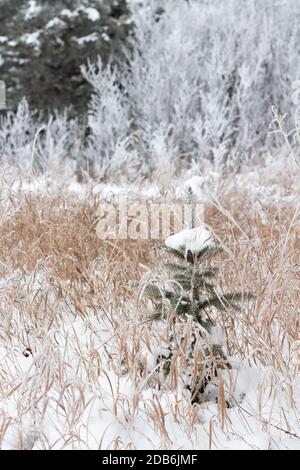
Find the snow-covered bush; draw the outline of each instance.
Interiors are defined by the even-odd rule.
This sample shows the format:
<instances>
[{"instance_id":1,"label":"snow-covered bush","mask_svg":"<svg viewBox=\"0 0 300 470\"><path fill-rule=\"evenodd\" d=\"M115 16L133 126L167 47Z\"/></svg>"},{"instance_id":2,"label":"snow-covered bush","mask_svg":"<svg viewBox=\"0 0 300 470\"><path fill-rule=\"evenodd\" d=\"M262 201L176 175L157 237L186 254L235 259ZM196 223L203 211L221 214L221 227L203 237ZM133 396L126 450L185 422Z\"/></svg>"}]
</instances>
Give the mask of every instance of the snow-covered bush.
<instances>
[{"instance_id":1,"label":"snow-covered bush","mask_svg":"<svg viewBox=\"0 0 300 470\"><path fill-rule=\"evenodd\" d=\"M38 101L50 100L54 108L62 106L67 102L85 100L89 89L93 90L88 113L89 135L78 132L77 138L66 138L62 133L68 123L64 122L59 130L58 156L67 152L72 159L79 158L67 142L63 151L65 140L80 141L82 165L95 175L103 178L118 174L158 175L163 161L168 163L164 166L173 172L184 163L194 162L204 164L205 158L218 168L230 160L230 169L238 167L240 162L280 149L285 140L279 134L271 139L268 132L272 117L272 106L276 107L280 115L287 113L285 124L287 129L294 129L295 106L293 85L299 77L300 34L298 24L300 17L300 3L296 0L281 2L253 0L133 0L113 2L87 0L82 3L61 0L54 6L41 6L39 1L19 1L20 11L14 13L14 8L3 0L5 6L11 8L14 28L20 20L25 33L14 41L9 35L9 26L0 27L0 71L6 79L8 65L17 67L8 80L8 93L17 88L16 98L21 91L19 67L22 63L22 77ZM49 123L46 137L48 161L53 147L49 134ZM106 44L106 26L115 39ZM58 122L56 117L50 121L52 130ZM29 141L36 130L31 129L26 137ZM112 54L103 54L104 44ZM41 133L36 143L37 147L45 133ZM24 4L31 6L25 15ZM28 50L34 57L28 62ZM35 24L40 25L37 30L32 29ZM63 36L66 45L60 44ZM11 27L11 35L17 32ZM89 34L83 35L87 27ZM13 146L18 147L18 140Z\"/></svg>"},{"instance_id":2,"label":"snow-covered bush","mask_svg":"<svg viewBox=\"0 0 300 470\"><path fill-rule=\"evenodd\" d=\"M30 111L28 103L24 98L20 103L15 114L11 112L4 118L1 119L0 128L0 160L2 163L6 163L24 168L29 168L31 163L32 153L32 146L37 128L34 119L33 113Z\"/></svg>"},{"instance_id":3,"label":"snow-covered bush","mask_svg":"<svg viewBox=\"0 0 300 470\"><path fill-rule=\"evenodd\" d=\"M0 128L0 159L1 163L15 166L23 170L44 171L57 169L67 158L75 160L81 158L80 149L82 143L80 140L80 128L77 121L69 118L67 110L63 113L55 112L45 123L36 112L31 111L27 100L23 98L18 107L16 113L8 112L7 116L1 119Z\"/></svg>"},{"instance_id":4,"label":"snow-covered bush","mask_svg":"<svg viewBox=\"0 0 300 470\"><path fill-rule=\"evenodd\" d=\"M87 81L93 86L93 92L89 108L88 123L90 130L90 134L88 138L86 154L88 161L93 161L94 166L98 166L101 175L105 177L110 167L111 162L122 140L126 139L129 133L130 125L127 99L125 93L120 88L117 81L117 70L109 66L105 69L100 58L96 64L89 63L87 67L82 67L82 72Z\"/></svg>"},{"instance_id":5,"label":"snow-covered bush","mask_svg":"<svg viewBox=\"0 0 300 470\"><path fill-rule=\"evenodd\" d=\"M201 155L206 147L212 150L223 145L229 150L233 147L245 150L264 144L269 123L272 117L271 107L274 103L281 111L287 112L291 111L291 83L298 75L299 30L297 24L300 13L299 3L292 0L282 4L276 4L272 1L261 2L256 0L202 1L179 2L168 0L164 3L164 12L157 19L155 12L160 2L152 2L152 9L145 4L144 8L148 13L143 16L140 7L134 15L136 27L136 45L130 67L134 78L130 96L136 108L135 115L143 115L138 125L147 130L146 123L155 133L163 125L171 129L170 135L176 135L179 148L184 152L197 149Z\"/></svg>"},{"instance_id":6,"label":"snow-covered bush","mask_svg":"<svg viewBox=\"0 0 300 470\"><path fill-rule=\"evenodd\" d=\"M49 118L47 123L41 125L37 132L33 146L33 163L34 169L38 169L44 171L51 170L53 171L58 169L67 159L78 162L82 159L81 150L82 145L81 138L81 130L77 120L75 119L70 119L70 117L67 109L62 113L54 112Z\"/></svg>"},{"instance_id":7,"label":"snow-covered bush","mask_svg":"<svg viewBox=\"0 0 300 470\"><path fill-rule=\"evenodd\" d=\"M134 132L136 150L151 172L158 152L163 148L160 158L170 155L179 159L194 159L200 161L207 157L219 164L223 163L231 152L242 157L264 152L277 142L268 140L268 130L272 117L272 104L281 111L289 113L288 126L292 126L292 82L298 77L298 59L300 39L298 24L300 16L300 3L295 0L277 3L272 0L261 1L257 0L192 0L188 1L166 0L130 0L134 25L134 36L131 42L131 47L126 50L127 62L114 69L99 69L98 74L90 65L97 102L93 99L91 104L90 123L95 141L116 141L115 134L122 138L125 132ZM99 124L95 104L105 120L115 119L113 123ZM111 87L114 83L114 101L111 111L105 108L107 101L111 101ZM118 96L122 96L121 112L116 120L116 113L121 102ZM96 145L95 159L99 158L99 149ZM111 132L110 139L107 132Z\"/></svg>"}]
</instances>

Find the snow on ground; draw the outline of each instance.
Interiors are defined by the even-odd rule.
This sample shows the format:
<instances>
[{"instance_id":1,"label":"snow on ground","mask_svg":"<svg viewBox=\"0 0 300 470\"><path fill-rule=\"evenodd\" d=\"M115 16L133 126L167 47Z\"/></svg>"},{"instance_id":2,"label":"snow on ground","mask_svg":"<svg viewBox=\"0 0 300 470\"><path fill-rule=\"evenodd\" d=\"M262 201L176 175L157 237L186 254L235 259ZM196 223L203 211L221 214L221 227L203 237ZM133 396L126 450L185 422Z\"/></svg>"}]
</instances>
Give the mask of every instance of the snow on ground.
<instances>
[{"instance_id":1,"label":"snow on ground","mask_svg":"<svg viewBox=\"0 0 300 470\"><path fill-rule=\"evenodd\" d=\"M68 279L61 279L58 288L48 272L42 269L31 274L17 270L0 279L0 296L2 313L0 323L0 370L2 384L0 394L0 421L5 429L1 449L99 449L267 449L300 449L300 385L299 362L290 360L290 351L286 343L282 350L282 361L289 363L288 373L284 374L270 364L266 368L255 355L255 349L250 348L242 361L239 355L229 357L234 369L222 373L217 382L210 385L206 391L206 403L191 405L190 394L179 380L176 386L159 390L153 387L149 378L155 373L157 352L155 340L156 325L150 330L153 337L141 339L143 346L138 347L140 358L148 364L148 376L142 379L128 373L124 368L120 351L126 340L128 353L134 355L135 333L141 327L135 304L128 304L125 317L123 311L110 312L108 303L103 307L96 294L94 299L88 291L82 290L84 315L70 296L75 283ZM10 187L12 193L44 195L58 190L59 185L53 189L46 176L22 182L16 179ZM92 192L107 197L111 194L128 193L129 187L100 184L92 186ZM70 181L65 187L67 192L80 200L85 198L91 187ZM145 197L156 197L159 192L155 186L150 185L142 190ZM280 337L281 325L275 321L270 334ZM221 409L219 392L221 383L224 399L231 405ZM192 181L186 177L178 186L188 184L197 186L200 180L195 177ZM247 333L245 324L241 323L240 338ZM141 196L141 188L130 186L130 193L137 191ZM99 282L95 271L95 285ZM92 309L91 302L98 307ZM270 347L266 341L265 350Z\"/></svg>"},{"instance_id":2,"label":"snow on ground","mask_svg":"<svg viewBox=\"0 0 300 470\"><path fill-rule=\"evenodd\" d=\"M116 334L105 316L96 318L87 316L81 318L70 310L63 311L44 334L42 342L37 339L30 345L33 352L26 355L25 342L23 351L18 337L12 335L9 345L1 347L0 360L2 373L8 373L13 381L10 396L1 393L1 413L9 427L2 442L2 449L17 449L21 446L36 449L47 447L53 449L109 449L117 445L121 448L158 449L300 449L300 424L297 413L300 406L300 377L291 384L279 376L275 382L274 370L251 367L235 358L235 370L224 373L225 389L230 382L234 383L232 395L234 399L233 407L225 410L225 415L221 422L218 406L215 402L216 393L212 386L208 394L209 401L201 405L191 406L188 392L183 389L161 391L151 388L146 381L138 388L129 377L114 368L111 357L119 355L113 339ZM15 333L20 327L24 332L24 324L15 310L10 317ZM43 277L30 283L32 296L37 295ZM294 404L290 402L288 390L293 385ZM161 412L161 420L156 421L153 414Z\"/></svg>"}]
</instances>

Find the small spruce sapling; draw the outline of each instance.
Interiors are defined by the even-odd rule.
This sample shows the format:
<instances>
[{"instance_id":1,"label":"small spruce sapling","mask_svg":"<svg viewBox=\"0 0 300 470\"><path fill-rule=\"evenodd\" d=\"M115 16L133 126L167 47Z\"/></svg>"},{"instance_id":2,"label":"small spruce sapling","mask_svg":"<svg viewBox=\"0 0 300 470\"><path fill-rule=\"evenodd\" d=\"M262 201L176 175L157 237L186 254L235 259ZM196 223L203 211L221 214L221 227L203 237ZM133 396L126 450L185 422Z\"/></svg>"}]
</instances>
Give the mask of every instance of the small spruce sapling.
<instances>
[{"instance_id":1,"label":"small spruce sapling","mask_svg":"<svg viewBox=\"0 0 300 470\"><path fill-rule=\"evenodd\" d=\"M152 319L163 320L167 318L170 308L174 315L174 322L185 322L192 319L192 324L197 325L193 334L191 343L189 347L188 361L193 362L195 345L197 340L196 335L200 335L202 343L210 335L215 324L211 317L211 308L223 311L229 308L239 310L241 300L246 296L239 293L218 294L214 281L219 269L210 265L209 261L221 249L214 244L210 231L203 227L194 228L194 206L192 200L192 190L188 189L187 198L190 208L190 228L170 237L166 241L167 252L176 260L163 263L169 277L172 281L163 289L153 284L149 284L146 289L146 294L153 302L155 306L155 312ZM193 403L199 402L202 398L205 388L217 373L217 369L231 369L231 365L220 345L208 341L203 350L206 357L196 365L200 369L192 383L187 384L187 388L191 391ZM163 372L167 377L169 373L175 345L174 339L171 333L169 340L169 356L159 357L157 363L161 363ZM209 358L214 358L210 362ZM207 330L202 334L203 330Z\"/></svg>"}]
</instances>

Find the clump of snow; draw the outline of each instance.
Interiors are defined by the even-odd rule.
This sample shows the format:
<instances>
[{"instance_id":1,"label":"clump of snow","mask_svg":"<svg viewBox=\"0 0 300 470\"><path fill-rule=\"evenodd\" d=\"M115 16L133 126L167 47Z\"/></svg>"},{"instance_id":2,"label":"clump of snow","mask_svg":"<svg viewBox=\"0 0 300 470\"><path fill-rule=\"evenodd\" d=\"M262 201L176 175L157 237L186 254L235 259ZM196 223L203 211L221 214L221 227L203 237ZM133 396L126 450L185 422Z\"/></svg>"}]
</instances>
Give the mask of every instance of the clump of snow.
<instances>
[{"instance_id":1,"label":"clump of snow","mask_svg":"<svg viewBox=\"0 0 300 470\"><path fill-rule=\"evenodd\" d=\"M80 7L73 11L69 9L63 9L60 14L63 16L70 18L70 19L76 17L81 13L83 13L87 16L89 20L94 22L99 20L100 19L100 15L99 11L95 8L91 7Z\"/></svg>"},{"instance_id":2,"label":"clump of snow","mask_svg":"<svg viewBox=\"0 0 300 470\"><path fill-rule=\"evenodd\" d=\"M87 43L97 41L98 37L96 33L92 33L92 34L82 37L78 38L74 38L74 39L79 45L83 45Z\"/></svg>"},{"instance_id":3,"label":"clump of snow","mask_svg":"<svg viewBox=\"0 0 300 470\"><path fill-rule=\"evenodd\" d=\"M35 31L35 32L24 34L21 39L28 45L30 46L37 47L40 45L39 37L41 32L39 31Z\"/></svg>"},{"instance_id":4,"label":"clump of snow","mask_svg":"<svg viewBox=\"0 0 300 470\"><path fill-rule=\"evenodd\" d=\"M90 20L94 22L100 19L100 14L97 9L92 7L90 7L82 9L87 15L89 19Z\"/></svg>"},{"instance_id":5,"label":"clump of snow","mask_svg":"<svg viewBox=\"0 0 300 470\"><path fill-rule=\"evenodd\" d=\"M166 239L165 244L167 247L175 250L179 250L184 248L186 252L190 251L193 253L198 253L205 248L212 247L214 246L214 243L212 234L207 228L203 227L198 227L193 229L186 229L178 233L171 236Z\"/></svg>"},{"instance_id":6,"label":"clump of snow","mask_svg":"<svg viewBox=\"0 0 300 470\"><path fill-rule=\"evenodd\" d=\"M60 28L64 28L66 25L66 23L62 20L56 17L55 17L47 23L46 28L49 29L56 27Z\"/></svg>"},{"instance_id":7,"label":"clump of snow","mask_svg":"<svg viewBox=\"0 0 300 470\"><path fill-rule=\"evenodd\" d=\"M36 0L29 0L28 4L28 8L26 10L25 16L25 20L30 20L35 17L40 13L42 8L41 6L37 4Z\"/></svg>"},{"instance_id":8,"label":"clump of snow","mask_svg":"<svg viewBox=\"0 0 300 470\"><path fill-rule=\"evenodd\" d=\"M101 36L104 41L109 42L110 40L110 38L107 33L103 32Z\"/></svg>"},{"instance_id":9,"label":"clump of snow","mask_svg":"<svg viewBox=\"0 0 300 470\"><path fill-rule=\"evenodd\" d=\"M73 11L72 11L68 9L64 9L60 12L61 16L69 17L67 18L73 18L78 16L78 12L77 10Z\"/></svg>"}]
</instances>

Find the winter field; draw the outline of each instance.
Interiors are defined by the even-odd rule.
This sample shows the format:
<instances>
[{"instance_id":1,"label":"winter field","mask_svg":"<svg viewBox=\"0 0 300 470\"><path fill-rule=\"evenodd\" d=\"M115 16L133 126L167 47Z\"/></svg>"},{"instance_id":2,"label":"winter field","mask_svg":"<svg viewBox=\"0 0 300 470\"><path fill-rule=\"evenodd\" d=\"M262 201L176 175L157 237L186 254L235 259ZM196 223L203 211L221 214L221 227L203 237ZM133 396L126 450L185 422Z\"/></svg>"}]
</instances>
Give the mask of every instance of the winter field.
<instances>
[{"instance_id":1,"label":"winter field","mask_svg":"<svg viewBox=\"0 0 300 470\"><path fill-rule=\"evenodd\" d=\"M185 450L300 450L300 133L299 2L291 0L275 5L273 1L218 1L129 0L135 32L124 52L126 60L119 65L85 64L81 70L92 91L86 123L59 111L48 118L38 116L24 98L16 109L0 119L0 303L0 448L23 450L125 450L138 449ZM176 246L167 239L167 245L184 250L183 267L191 254L195 260L198 255L210 282L196 277L192 268L191 282L169 275L164 263L173 261L173 252L166 250L165 237L128 237L120 239L99 236L99 205L117 206L121 196L128 199L132 208L153 203L168 206L186 203L190 194L189 206L202 205L204 225L191 240L189 230L199 230L190 221ZM223 299L226 292L239 296L238 308ZM217 251L207 260L205 233ZM201 296L195 300L195 279L201 280ZM210 302L208 294L213 292L221 302ZM178 303L172 301L178 287L181 292ZM89 10L90 21L98 21L97 15ZM78 7L73 14L87 14ZM126 219L129 226L138 216ZM29 2L32 9L39 2Z\"/></svg>"},{"instance_id":2,"label":"winter field","mask_svg":"<svg viewBox=\"0 0 300 470\"><path fill-rule=\"evenodd\" d=\"M218 404L208 398L201 404L191 405L190 392L183 387L182 374L185 367L184 354L174 361L171 379L158 389L153 378L158 348L164 347L170 324L148 320L154 308L142 298L143 285L158 274L161 258L160 251L155 243L148 241L115 242L99 240L95 232L95 214L101 190L93 185L65 184L64 189L44 179L32 179L7 171L1 180L1 364L1 448L68 449L160 449L299 449L299 369L300 361L299 314L299 181L297 176L281 171L269 178L270 165L227 179L213 174L212 182L195 175L192 182L203 198L202 187L212 191L206 202L207 221L226 250L220 260L220 286L255 291L256 299L238 314L228 310L217 317L221 339L235 365L233 370L224 372L218 379ZM193 326L187 321L182 332L188 344ZM142 281L140 287L130 288L132 280ZM139 198L142 190L137 187L133 197ZM226 396L233 404L227 409Z\"/></svg>"}]
</instances>

